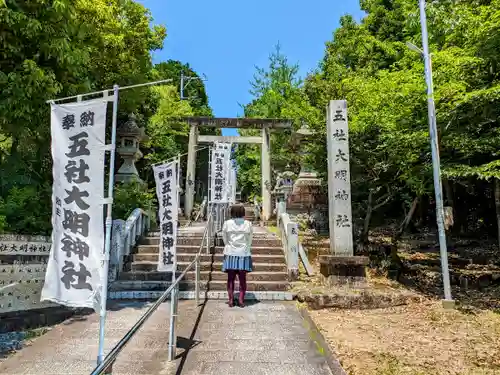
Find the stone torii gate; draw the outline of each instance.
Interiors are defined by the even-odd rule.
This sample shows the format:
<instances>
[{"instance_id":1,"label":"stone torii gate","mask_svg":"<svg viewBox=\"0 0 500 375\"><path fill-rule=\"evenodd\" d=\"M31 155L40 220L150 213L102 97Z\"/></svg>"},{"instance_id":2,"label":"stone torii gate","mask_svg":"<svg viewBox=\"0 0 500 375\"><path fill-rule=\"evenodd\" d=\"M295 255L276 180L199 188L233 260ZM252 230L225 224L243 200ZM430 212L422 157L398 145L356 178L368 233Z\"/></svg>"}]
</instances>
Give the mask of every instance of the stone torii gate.
<instances>
[{"instance_id":1,"label":"stone torii gate","mask_svg":"<svg viewBox=\"0 0 500 375\"><path fill-rule=\"evenodd\" d=\"M187 171L186 176L185 211L186 217L190 217L193 208L194 200L194 189L196 158L196 149L198 144L203 143L223 142L249 144L261 144L261 165L262 181L261 185L262 197L262 214L263 220L269 220L272 211L271 202L271 177L270 146L269 129L290 129L293 121L284 119L230 118L190 117L186 117L182 119L187 122L190 126L188 150ZM261 130L261 136L227 136L199 135L199 127L224 128L252 128Z\"/></svg>"}]
</instances>

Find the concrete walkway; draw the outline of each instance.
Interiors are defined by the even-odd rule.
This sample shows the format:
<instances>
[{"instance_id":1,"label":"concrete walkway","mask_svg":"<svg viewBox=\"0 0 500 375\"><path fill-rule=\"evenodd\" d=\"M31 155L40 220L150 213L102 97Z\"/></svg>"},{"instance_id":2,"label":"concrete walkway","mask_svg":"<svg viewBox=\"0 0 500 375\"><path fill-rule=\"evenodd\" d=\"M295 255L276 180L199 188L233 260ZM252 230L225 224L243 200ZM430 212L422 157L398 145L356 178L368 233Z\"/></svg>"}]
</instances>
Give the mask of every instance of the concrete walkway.
<instances>
[{"instance_id":1,"label":"concrete walkway","mask_svg":"<svg viewBox=\"0 0 500 375\"><path fill-rule=\"evenodd\" d=\"M113 375L190 375L229 374L330 375L325 359L318 354L299 313L294 302L262 302L249 305L243 309L236 307L230 308L222 301L208 301L200 307L196 307L194 301L180 301L179 308L178 341L178 352L177 361L173 363L167 361L169 303L163 304L129 343L118 357L113 368ZM43 336L34 340L32 344L6 359L0 360L0 375L88 375L94 367L97 353L99 319L97 313L78 319L70 320L55 327ZM106 353L116 344L146 310L150 303L113 303L110 307L106 330Z\"/></svg>"},{"instance_id":2,"label":"concrete walkway","mask_svg":"<svg viewBox=\"0 0 500 375\"><path fill-rule=\"evenodd\" d=\"M54 327L46 334L34 340L31 344L15 354L0 362L0 375L88 375L95 368L98 349L98 339L99 317L96 313L81 318L67 321ZM176 365L167 361L169 303L164 303L150 318L118 357L113 369L113 375L162 374L171 374ZM107 353L127 332L147 309L150 303L140 303L128 302L123 304L117 303L112 303L108 312L105 347ZM195 320L199 310L193 305L184 305L181 311L186 321Z\"/></svg>"},{"instance_id":3,"label":"concrete walkway","mask_svg":"<svg viewBox=\"0 0 500 375\"><path fill-rule=\"evenodd\" d=\"M319 354L311 340L302 318L294 302L262 302L249 305L242 309L238 307L229 308L224 301L207 301L203 309L199 323L190 333L192 347L180 353L177 375L223 375L227 374L262 375L331 375L330 371L323 356ZM181 336L189 333L180 331Z\"/></svg>"}]
</instances>

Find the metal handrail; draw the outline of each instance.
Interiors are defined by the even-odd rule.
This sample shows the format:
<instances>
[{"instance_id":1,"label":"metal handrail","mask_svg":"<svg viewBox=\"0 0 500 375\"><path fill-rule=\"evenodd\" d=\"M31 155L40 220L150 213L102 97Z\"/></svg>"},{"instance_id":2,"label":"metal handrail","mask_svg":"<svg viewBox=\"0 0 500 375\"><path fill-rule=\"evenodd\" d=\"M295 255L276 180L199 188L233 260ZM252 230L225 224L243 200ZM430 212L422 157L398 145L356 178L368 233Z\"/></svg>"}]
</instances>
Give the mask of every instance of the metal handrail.
<instances>
[{"instance_id":1,"label":"metal handrail","mask_svg":"<svg viewBox=\"0 0 500 375\"><path fill-rule=\"evenodd\" d=\"M94 368L90 375L100 375L113 364L117 357L130 340L157 309L168 297L193 266L196 266L196 298L198 303L199 293L199 259L204 246L205 240L207 247L210 246L210 241L209 232L212 228L211 222L212 216L209 214L199 250L194 259L185 269L182 273L167 289L158 299L141 317L136 323L114 347L101 363Z\"/></svg>"}]
</instances>

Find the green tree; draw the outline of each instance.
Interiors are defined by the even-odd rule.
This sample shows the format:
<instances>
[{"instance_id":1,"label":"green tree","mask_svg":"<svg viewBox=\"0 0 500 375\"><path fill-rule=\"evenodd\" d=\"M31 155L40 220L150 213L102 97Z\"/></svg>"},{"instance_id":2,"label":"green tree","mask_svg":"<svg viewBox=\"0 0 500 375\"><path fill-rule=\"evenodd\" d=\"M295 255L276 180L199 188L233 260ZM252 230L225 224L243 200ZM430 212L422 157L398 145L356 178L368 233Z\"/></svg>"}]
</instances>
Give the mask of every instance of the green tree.
<instances>
[{"instance_id":1,"label":"green tree","mask_svg":"<svg viewBox=\"0 0 500 375\"><path fill-rule=\"evenodd\" d=\"M160 79L172 79L180 95L180 81L181 73L183 73L186 80L184 83L184 92L183 94L193 110L193 115L198 116L212 116L212 111L209 105L204 83L199 75L187 64L174 60L169 60L155 65L154 70L155 75Z\"/></svg>"},{"instance_id":2,"label":"green tree","mask_svg":"<svg viewBox=\"0 0 500 375\"><path fill-rule=\"evenodd\" d=\"M393 209L402 201L407 203L407 213L414 214L415 202L432 200L433 193L432 177L423 66L419 55L406 47L404 42L409 41L418 45L421 39L419 21L418 4L405 0L367 0L360 3L367 15L359 25L349 15L341 18L341 27L335 31L333 40L327 43L325 56L319 70L307 78L304 89L311 104L320 110L324 108L330 99L346 98L348 102L351 152L351 170L354 195L355 216L368 225L375 205L385 215L383 202L394 218L398 216ZM498 134L497 57L499 1L445 1L428 3L430 42L433 58L433 71L442 165L448 204L453 204L454 185L464 183L479 186L478 178L496 178L498 174ZM311 151L319 171L326 173L326 146L318 142ZM314 126L318 136L324 137L326 131L324 122L317 122ZM456 216L467 217L468 212L462 209ZM366 239L367 231L366 224L362 233ZM406 225L411 217L406 217L402 225Z\"/></svg>"},{"instance_id":3,"label":"green tree","mask_svg":"<svg viewBox=\"0 0 500 375\"><path fill-rule=\"evenodd\" d=\"M194 115L192 109L187 101L181 101L174 86L154 87L152 90L157 97L158 105L156 113L151 117L147 126L147 133L150 139L149 144L153 151L146 157L154 163L169 159L187 151L188 138L189 132L189 125L185 122L177 120L181 117Z\"/></svg>"},{"instance_id":4,"label":"green tree","mask_svg":"<svg viewBox=\"0 0 500 375\"><path fill-rule=\"evenodd\" d=\"M302 83L298 75L299 68L297 64L290 64L278 45L269 57L269 64L267 68L257 68L251 86L250 92L254 97L251 103L244 106L244 116L252 118L277 118L293 120L293 129L297 129L311 121L317 121L315 111L309 104L307 98L301 88ZM260 195L261 179L261 157L260 146L254 145L239 145L236 152L236 160L238 164L238 185L242 190L243 195L249 197L255 195ZM290 130L275 130L270 133L271 163L273 172L282 171L288 166L298 174L300 168L300 157L297 146L293 143ZM260 130L240 130L241 135L260 135Z\"/></svg>"},{"instance_id":5,"label":"green tree","mask_svg":"<svg viewBox=\"0 0 500 375\"><path fill-rule=\"evenodd\" d=\"M37 223L19 227L17 219L9 214L3 230L46 232L49 227L46 212L50 205L51 165L49 133L50 127L49 108L47 100L111 87L115 83L123 85L147 81L152 68L150 51L161 47L165 34L164 27L150 27L151 17L149 11L137 2L130 0L95 1L83 0L37 0L26 2L8 0L0 8L0 23L2 27L0 55L0 85L2 92L0 99L0 153L0 194L4 205L10 201L19 203L18 211L38 218ZM132 90L120 96L120 111L126 114L137 110L141 100L141 90ZM32 194L32 199L25 199L27 194ZM11 205L4 210L13 211Z\"/></svg>"}]
</instances>

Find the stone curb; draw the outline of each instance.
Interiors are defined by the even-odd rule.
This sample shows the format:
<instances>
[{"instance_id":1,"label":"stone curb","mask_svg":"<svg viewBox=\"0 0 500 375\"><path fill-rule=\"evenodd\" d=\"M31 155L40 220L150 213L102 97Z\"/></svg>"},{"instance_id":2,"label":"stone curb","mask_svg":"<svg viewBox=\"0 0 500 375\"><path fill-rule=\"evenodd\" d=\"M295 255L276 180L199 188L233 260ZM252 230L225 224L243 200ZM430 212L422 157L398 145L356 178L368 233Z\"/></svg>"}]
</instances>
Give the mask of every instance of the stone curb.
<instances>
[{"instance_id":1,"label":"stone curb","mask_svg":"<svg viewBox=\"0 0 500 375\"><path fill-rule=\"evenodd\" d=\"M307 304L311 310L318 310L330 308L349 309L364 310L386 308L407 305L416 302L422 302L425 298L417 294L402 294L391 296L387 296L382 294L366 293L362 291L360 294L337 294L333 293L327 294L313 294L301 290L294 293L295 298L298 302Z\"/></svg>"},{"instance_id":2,"label":"stone curb","mask_svg":"<svg viewBox=\"0 0 500 375\"><path fill-rule=\"evenodd\" d=\"M150 300L148 299L154 300L159 298L163 293L163 291L111 291L107 293L110 300ZM288 292L269 292L247 291L245 299L249 300L268 301L293 301L293 294ZM208 299L209 300L227 300L228 296L226 291L210 291L206 292L200 292L200 300ZM195 291L179 291L179 299L184 300L195 300ZM235 293L237 293L238 289L235 289ZM167 298L168 301L171 298Z\"/></svg>"},{"instance_id":3,"label":"stone curb","mask_svg":"<svg viewBox=\"0 0 500 375\"><path fill-rule=\"evenodd\" d=\"M328 365L333 375L347 375L347 374L334 354L331 350L327 342L317 326L311 317L306 307L297 307L300 313L309 332L311 338L322 351Z\"/></svg>"}]
</instances>

